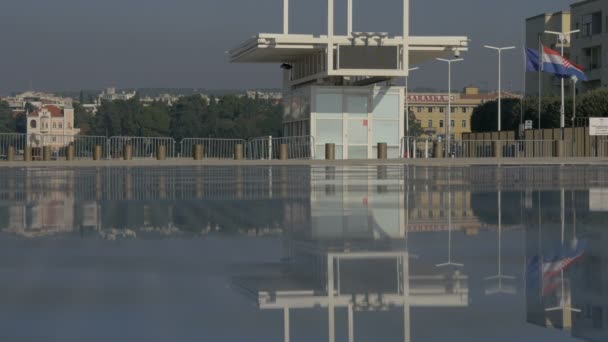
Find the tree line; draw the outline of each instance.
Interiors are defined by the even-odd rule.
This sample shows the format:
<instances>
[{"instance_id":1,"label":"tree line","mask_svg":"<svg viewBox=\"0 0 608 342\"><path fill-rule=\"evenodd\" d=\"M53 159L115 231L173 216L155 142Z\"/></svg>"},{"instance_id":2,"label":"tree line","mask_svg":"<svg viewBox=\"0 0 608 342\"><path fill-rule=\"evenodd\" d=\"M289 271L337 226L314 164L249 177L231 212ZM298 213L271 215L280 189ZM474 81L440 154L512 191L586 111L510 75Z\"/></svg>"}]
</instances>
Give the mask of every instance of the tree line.
<instances>
[{"instance_id":1,"label":"tree line","mask_svg":"<svg viewBox=\"0 0 608 342\"><path fill-rule=\"evenodd\" d=\"M178 141L188 137L221 138L241 138L245 139L267 135L282 136L282 124L283 110L281 105L271 101L233 95L205 98L197 94L181 98L171 106L161 102L142 104L137 97L130 100L106 101L99 106L95 115L88 112L78 103L74 103L75 117L75 127L81 128L81 135L112 136L172 137ZM0 103L0 132L26 133L25 114L14 117L7 103Z\"/></svg>"},{"instance_id":2,"label":"tree line","mask_svg":"<svg viewBox=\"0 0 608 342\"><path fill-rule=\"evenodd\" d=\"M531 120L535 129L539 128L539 103L538 97L526 97L522 100L518 99L502 99L502 106L501 123L503 131L517 131L521 121ZM576 118L603 117L608 115L608 88L602 88L582 95L577 97L576 102ZM471 128L473 132L490 132L497 131L498 115L498 100L493 100L480 105L474 109L471 120ZM541 111L540 122L541 128L560 128L560 116L561 98L557 97L546 97L541 99ZM572 125L572 121L574 109L573 98L567 98L565 102L565 115L567 127Z\"/></svg>"}]
</instances>

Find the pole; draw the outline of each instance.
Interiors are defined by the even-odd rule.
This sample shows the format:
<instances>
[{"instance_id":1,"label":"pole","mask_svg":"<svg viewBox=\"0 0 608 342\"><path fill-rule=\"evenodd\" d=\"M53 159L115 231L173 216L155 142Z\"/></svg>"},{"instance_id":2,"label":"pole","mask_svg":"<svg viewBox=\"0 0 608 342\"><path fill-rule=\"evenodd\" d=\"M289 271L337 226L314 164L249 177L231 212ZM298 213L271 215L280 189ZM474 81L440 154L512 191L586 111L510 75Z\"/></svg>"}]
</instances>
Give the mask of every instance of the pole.
<instances>
[{"instance_id":1,"label":"pole","mask_svg":"<svg viewBox=\"0 0 608 342\"><path fill-rule=\"evenodd\" d=\"M572 123L572 127L575 128L576 110L576 87L577 81L574 77L572 80L573 86L573 112Z\"/></svg>"},{"instance_id":2,"label":"pole","mask_svg":"<svg viewBox=\"0 0 608 342\"><path fill-rule=\"evenodd\" d=\"M501 102L502 98L501 93L501 60L502 50L498 50L498 56L499 60L498 67L498 114L498 132L501 132L501 107L502 109Z\"/></svg>"},{"instance_id":3,"label":"pole","mask_svg":"<svg viewBox=\"0 0 608 342\"><path fill-rule=\"evenodd\" d=\"M560 118L560 126L562 131L561 135L563 140L563 130L565 126L565 81L563 77L561 77L561 97ZM561 48L561 53L562 59L564 56L564 50L565 38L562 34L559 37Z\"/></svg>"},{"instance_id":4,"label":"pole","mask_svg":"<svg viewBox=\"0 0 608 342\"><path fill-rule=\"evenodd\" d=\"M538 37L539 43L539 54L538 77L539 88L538 97L539 95L538 102L538 130L542 129L541 121L542 109L542 68L543 60L542 62L544 52L542 42L541 35L540 33Z\"/></svg>"},{"instance_id":5,"label":"pole","mask_svg":"<svg viewBox=\"0 0 608 342\"><path fill-rule=\"evenodd\" d=\"M448 108L446 114L446 146L445 157L449 159L450 153L450 144L451 136L450 138L451 114L451 62L448 62Z\"/></svg>"},{"instance_id":6,"label":"pole","mask_svg":"<svg viewBox=\"0 0 608 342\"><path fill-rule=\"evenodd\" d=\"M405 99L406 107L405 111L406 115L406 138L405 136L406 142L405 147L406 149L405 154L406 152L405 157L409 159L410 157L409 140L410 132L410 128L409 119L410 121L409 105L408 92L409 84L408 79L409 81L409 76L405 76Z\"/></svg>"}]
</instances>

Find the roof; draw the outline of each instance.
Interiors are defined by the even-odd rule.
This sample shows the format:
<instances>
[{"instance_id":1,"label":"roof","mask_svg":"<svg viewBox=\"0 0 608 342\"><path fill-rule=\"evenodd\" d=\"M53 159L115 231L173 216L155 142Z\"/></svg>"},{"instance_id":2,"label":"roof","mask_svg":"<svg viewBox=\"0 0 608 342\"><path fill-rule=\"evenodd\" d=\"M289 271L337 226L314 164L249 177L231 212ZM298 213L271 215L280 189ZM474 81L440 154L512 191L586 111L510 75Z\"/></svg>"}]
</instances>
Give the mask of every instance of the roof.
<instances>
[{"instance_id":1,"label":"roof","mask_svg":"<svg viewBox=\"0 0 608 342\"><path fill-rule=\"evenodd\" d=\"M328 36L321 36L290 34L266 34L262 33L252 37L236 48L228 52L231 62L242 63L279 63L290 62L304 56L324 51L328 43ZM438 57L446 57L456 49L460 51L468 51L468 37L410 37L409 41L410 57L410 65L415 64ZM382 46L397 46L403 43L401 36L382 39ZM341 45L353 45L352 37L342 36L334 36L334 43ZM358 38L357 43L363 43L362 38Z\"/></svg>"},{"instance_id":2,"label":"roof","mask_svg":"<svg viewBox=\"0 0 608 342\"><path fill-rule=\"evenodd\" d=\"M44 105L42 108L50 113L51 117L64 117L64 113L63 110L58 107L54 105ZM34 116L32 117L38 116L40 115L41 109L40 109L33 112L29 113L29 116Z\"/></svg>"}]
</instances>

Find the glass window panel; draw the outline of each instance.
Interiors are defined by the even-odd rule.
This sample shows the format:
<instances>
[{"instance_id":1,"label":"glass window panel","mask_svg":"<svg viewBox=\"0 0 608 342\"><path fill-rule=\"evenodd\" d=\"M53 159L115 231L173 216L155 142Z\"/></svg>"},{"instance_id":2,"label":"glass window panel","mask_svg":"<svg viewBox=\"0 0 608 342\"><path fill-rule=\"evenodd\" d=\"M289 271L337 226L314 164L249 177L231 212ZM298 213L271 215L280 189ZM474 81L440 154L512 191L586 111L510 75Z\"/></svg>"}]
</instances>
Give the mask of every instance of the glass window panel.
<instances>
[{"instance_id":1,"label":"glass window panel","mask_svg":"<svg viewBox=\"0 0 608 342\"><path fill-rule=\"evenodd\" d=\"M349 125L348 128L348 141L349 145L358 144L363 144L367 146L368 142L368 126L366 120L348 120Z\"/></svg>"},{"instance_id":2,"label":"glass window panel","mask_svg":"<svg viewBox=\"0 0 608 342\"><path fill-rule=\"evenodd\" d=\"M375 120L373 128L374 132L374 139L373 141L374 145L381 142L386 143L389 145L399 145L399 122L391 120L389 121L379 120Z\"/></svg>"},{"instance_id":3,"label":"glass window panel","mask_svg":"<svg viewBox=\"0 0 608 342\"><path fill-rule=\"evenodd\" d=\"M353 95L347 97L347 112L351 118L356 117L367 117L368 113L368 96L351 96Z\"/></svg>"},{"instance_id":4,"label":"glass window panel","mask_svg":"<svg viewBox=\"0 0 608 342\"><path fill-rule=\"evenodd\" d=\"M341 145L343 142L343 120L316 120L317 132L317 136L316 138L317 144L336 143L334 144Z\"/></svg>"},{"instance_id":5,"label":"glass window panel","mask_svg":"<svg viewBox=\"0 0 608 342\"><path fill-rule=\"evenodd\" d=\"M316 111L319 116L323 118L342 118L343 114L342 107L342 94L317 94L316 99Z\"/></svg>"},{"instance_id":6,"label":"glass window panel","mask_svg":"<svg viewBox=\"0 0 608 342\"><path fill-rule=\"evenodd\" d=\"M367 146L349 146L348 149L348 158L351 159L368 159L368 150Z\"/></svg>"},{"instance_id":7,"label":"glass window panel","mask_svg":"<svg viewBox=\"0 0 608 342\"><path fill-rule=\"evenodd\" d=\"M399 107L399 95L376 94L374 100L373 116L376 118L382 118L399 119L400 108Z\"/></svg>"}]
</instances>

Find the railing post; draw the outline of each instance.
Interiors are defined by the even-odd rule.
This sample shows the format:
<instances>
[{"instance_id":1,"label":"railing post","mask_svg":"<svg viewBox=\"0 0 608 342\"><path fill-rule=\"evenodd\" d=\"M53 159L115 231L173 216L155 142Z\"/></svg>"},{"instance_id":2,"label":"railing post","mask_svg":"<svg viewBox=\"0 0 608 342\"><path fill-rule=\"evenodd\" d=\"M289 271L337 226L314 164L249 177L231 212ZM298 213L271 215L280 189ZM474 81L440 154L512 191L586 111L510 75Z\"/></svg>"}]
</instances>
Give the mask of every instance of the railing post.
<instances>
[{"instance_id":1,"label":"railing post","mask_svg":"<svg viewBox=\"0 0 608 342\"><path fill-rule=\"evenodd\" d=\"M166 160L167 156L166 145L160 144L157 145L156 154L156 159L159 161Z\"/></svg>"},{"instance_id":2,"label":"railing post","mask_svg":"<svg viewBox=\"0 0 608 342\"><path fill-rule=\"evenodd\" d=\"M380 160L385 160L388 158L387 153L387 143L378 143L377 146L377 158Z\"/></svg>"},{"instance_id":3,"label":"railing post","mask_svg":"<svg viewBox=\"0 0 608 342\"><path fill-rule=\"evenodd\" d=\"M559 158L563 158L564 156L564 141L562 140L556 140L555 143L555 153L556 151L555 157Z\"/></svg>"},{"instance_id":4,"label":"railing post","mask_svg":"<svg viewBox=\"0 0 608 342\"><path fill-rule=\"evenodd\" d=\"M99 145L95 145L94 147L93 156L93 160L98 161L102 159L102 147Z\"/></svg>"},{"instance_id":5,"label":"railing post","mask_svg":"<svg viewBox=\"0 0 608 342\"><path fill-rule=\"evenodd\" d=\"M132 145L128 144L127 144L123 146L123 159L127 161L130 160L132 160Z\"/></svg>"},{"instance_id":6,"label":"railing post","mask_svg":"<svg viewBox=\"0 0 608 342\"><path fill-rule=\"evenodd\" d=\"M30 145L26 145L24 149L24 161L29 162L33 161L32 160L32 148Z\"/></svg>"},{"instance_id":7,"label":"railing post","mask_svg":"<svg viewBox=\"0 0 608 342\"><path fill-rule=\"evenodd\" d=\"M243 160L243 145L241 144L236 144L234 150L234 159L237 160Z\"/></svg>"},{"instance_id":8,"label":"railing post","mask_svg":"<svg viewBox=\"0 0 608 342\"><path fill-rule=\"evenodd\" d=\"M284 143L280 145L280 154L279 159L282 160L287 160L288 158L288 145Z\"/></svg>"},{"instance_id":9,"label":"railing post","mask_svg":"<svg viewBox=\"0 0 608 342\"><path fill-rule=\"evenodd\" d=\"M439 159L443 158L444 156L443 145L441 141L434 141L433 144L434 158Z\"/></svg>"},{"instance_id":10,"label":"railing post","mask_svg":"<svg viewBox=\"0 0 608 342\"><path fill-rule=\"evenodd\" d=\"M72 145L68 145L66 149L66 161L73 161L74 159L74 146Z\"/></svg>"},{"instance_id":11,"label":"railing post","mask_svg":"<svg viewBox=\"0 0 608 342\"><path fill-rule=\"evenodd\" d=\"M15 149L12 145L8 147L7 156L7 161L14 161Z\"/></svg>"},{"instance_id":12,"label":"railing post","mask_svg":"<svg viewBox=\"0 0 608 342\"><path fill-rule=\"evenodd\" d=\"M268 136L268 159L271 160L273 159L273 151L272 136Z\"/></svg>"},{"instance_id":13,"label":"railing post","mask_svg":"<svg viewBox=\"0 0 608 342\"><path fill-rule=\"evenodd\" d=\"M492 144L493 157L496 158L501 158L502 156L502 142L500 141L493 141Z\"/></svg>"},{"instance_id":14,"label":"railing post","mask_svg":"<svg viewBox=\"0 0 608 342\"><path fill-rule=\"evenodd\" d=\"M325 159L328 160L335 160L335 144L333 143L327 143L325 146Z\"/></svg>"},{"instance_id":15,"label":"railing post","mask_svg":"<svg viewBox=\"0 0 608 342\"><path fill-rule=\"evenodd\" d=\"M429 139L427 139L429 138L425 139L425 154L424 158L427 159L429 159Z\"/></svg>"},{"instance_id":16,"label":"railing post","mask_svg":"<svg viewBox=\"0 0 608 342\"><path fill-rule=\"evenodd\" d=\"M194 145L193 154L193 159L199 161L203 159L203 145L201 144L196 144Z\"/></svg>"},{"instance_id":17,"label":"railing post","mask_svg":"<svg viewBox=\"0 0 608 342\"><path fill-rule=\"evenodd\" d=\"M51 159L51 146L43 146L43 161L50 161Z\"/></svg>"}]
</instances>

